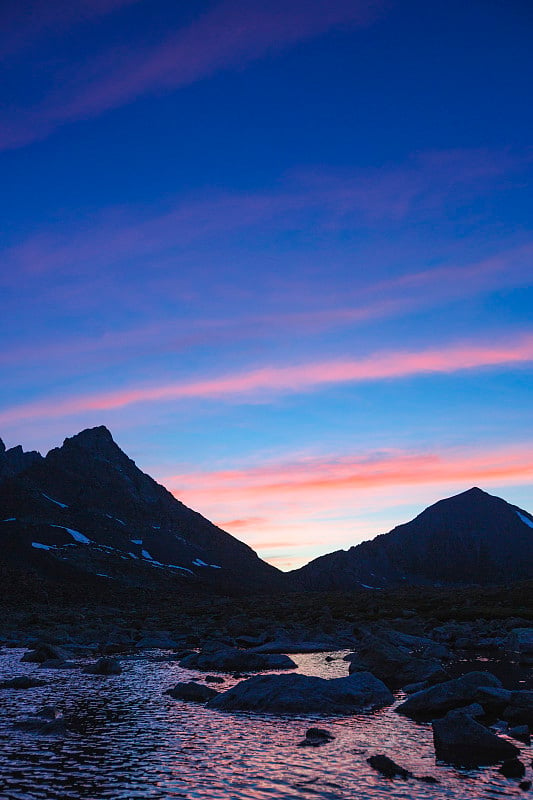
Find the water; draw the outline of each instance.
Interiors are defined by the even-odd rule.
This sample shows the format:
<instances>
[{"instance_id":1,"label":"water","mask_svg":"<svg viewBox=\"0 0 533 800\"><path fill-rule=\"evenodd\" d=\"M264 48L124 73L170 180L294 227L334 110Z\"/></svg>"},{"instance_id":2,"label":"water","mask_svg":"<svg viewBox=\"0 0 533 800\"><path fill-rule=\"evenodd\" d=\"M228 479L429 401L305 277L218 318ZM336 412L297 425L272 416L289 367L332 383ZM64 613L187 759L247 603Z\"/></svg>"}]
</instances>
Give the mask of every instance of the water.
<instances>
[{"instance_id":1,"label":"water","mask_svg":"<svg viewBox=\"0 0 533 800\"><path fill-rule=\"evenodd\" d=\"M49 685L27 690L0 690L0 800L160 800L167 798L218 800L265 800L289 798L340 800L447 798L461 800L525 796L514 781L503 778L494 766L464 771L435 762L430 725L416 723L388 709L347 718L281 717L215 712L198 705L173 700L162 693L177 682L198 677L198 672L181 669L176 663L157 660L162 654L153 652L122 658L123 675L104 678L84 674L77 670L43 670L32 664L20 664L23 651L15 649L0 652L0 679L34 672ZM15 729L12 722L20 716L37 710L45 704L55 705L66 717L70 731L62 735L44 735ZM417 775L433 775L440 781L438 785L384 778L370 768L365 759L375 753L385 753ZM326 662L324 653L293 656L300 672L329 678L347 675L347 664L341 660ZM336 740L319 748L297 747L308 727L317 724L332 731ZM531 749L524 746L522 755L531 778ZM228 678L222 688L229 688L236 680Z\"/></svg>"}]
</instances>

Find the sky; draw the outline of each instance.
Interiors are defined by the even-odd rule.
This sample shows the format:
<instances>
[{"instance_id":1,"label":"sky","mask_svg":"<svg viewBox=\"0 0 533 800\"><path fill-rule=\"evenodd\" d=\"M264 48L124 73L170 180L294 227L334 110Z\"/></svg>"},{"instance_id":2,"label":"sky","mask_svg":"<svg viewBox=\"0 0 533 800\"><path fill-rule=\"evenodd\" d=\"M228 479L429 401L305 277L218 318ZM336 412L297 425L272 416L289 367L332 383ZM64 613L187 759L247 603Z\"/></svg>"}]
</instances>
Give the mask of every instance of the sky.
<instances>
[{"instance_id":1,"label":"sky","mask_svg":"<svg viewBox=\"0 0 533 800\"><path fill-rule=\"evenodd\" d=\"M477 485L533 512L533 103L533 7L528 0L191 0L4 0L0 7L0 220L0 434L7 445L46 451L83 428L105 423L122 449L180 499L256 549L262 557L286 571L319 555L359 543L410 519L432 502Z\"/></svg>"}]
</instances>

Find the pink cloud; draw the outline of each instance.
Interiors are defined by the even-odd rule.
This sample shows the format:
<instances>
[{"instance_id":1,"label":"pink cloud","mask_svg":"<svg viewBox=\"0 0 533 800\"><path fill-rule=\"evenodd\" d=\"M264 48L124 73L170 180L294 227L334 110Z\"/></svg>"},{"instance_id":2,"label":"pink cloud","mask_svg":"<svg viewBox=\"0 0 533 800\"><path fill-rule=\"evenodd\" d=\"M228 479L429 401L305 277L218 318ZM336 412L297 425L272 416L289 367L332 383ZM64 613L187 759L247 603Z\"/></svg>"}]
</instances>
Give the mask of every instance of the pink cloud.
<instances>
[{"instance_id":1,"label":"pink cloud","mask_svg":"<svg viewBox=\"0 0 533 800\"><path fill-rule=\"evenodd\" d=\"M172 33L155 46L147 47L132 42L130 48L103 53L83 70L81 66L76 70L77 80L66 88L51 93L39 107L30 109L6 126L0 140L0 148L17 147L43 137L65 122L87 118L132 101L148 93L174 90L209 77L218 71L244 65L275 51L315 37L335 27L368 25L383 8L383 0L271 0L267 3L256 0L224 0L212 7L188 26Z\"/></svg>"},{"instance_id":2,"label":"pink cloud","mask_svg":"<svg viewBox=\"0 0 533 800\"><path fill-rule=\"evenodd\" d=\"M94 411L115 410L142 403L154 403L195 399L261 400L285 393L301 393L343 384L435 374L442 374L478 368L518 366L533 361L533 336L525 336L512 343L503 345L461 343L443 348L418 351L386 351L362 358L314 362L297 365L265 366L205 379L150 386L132 387L116 391L43 401L19 405L0 413L0 424L7 424L33 417L50 418Z\"/></svg>"},{"instance_id":3,"label":"pink cloud","mask_svg":"<svg viewBox=\"0 0 533 800\"><path fill-rule=\"evenodd\" d=\"M350 546L388 530L403 520L398 509L406 505L422 510L423 505L475 485L490 487L529 485L533 480L533 457L530 442L485 450L450 449L437 452L388 451L342 456L301 456L229 470L182 473L161 479L182 502L202 510L210 518L223 519L224 515L241 514L244 518L257 516L261 522L235 529L236 535L243 538L271 563L283 562L283 568L293 568L322 553Z\"/></svg>"}]
</instances>

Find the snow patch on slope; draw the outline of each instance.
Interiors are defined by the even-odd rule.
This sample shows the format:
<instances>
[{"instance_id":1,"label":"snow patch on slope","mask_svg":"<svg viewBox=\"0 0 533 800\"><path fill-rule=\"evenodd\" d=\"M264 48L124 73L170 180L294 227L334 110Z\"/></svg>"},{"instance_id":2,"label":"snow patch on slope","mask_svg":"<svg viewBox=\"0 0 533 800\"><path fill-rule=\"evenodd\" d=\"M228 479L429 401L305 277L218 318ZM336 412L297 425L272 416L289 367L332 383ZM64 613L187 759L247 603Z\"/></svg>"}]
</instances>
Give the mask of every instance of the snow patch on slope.
<instances>
[{"instance_id":1,"label":"snow patch on slope","mask_svg":"<svg viewBox=\"0 0 533 800\"><path fill-rule=\"evenodd\" d=\"M516 510L516 513L521 520L521 521L525 523L528 527L533 528L533 521L531 520L520 512Z\"/></svg>"}]
</instances>

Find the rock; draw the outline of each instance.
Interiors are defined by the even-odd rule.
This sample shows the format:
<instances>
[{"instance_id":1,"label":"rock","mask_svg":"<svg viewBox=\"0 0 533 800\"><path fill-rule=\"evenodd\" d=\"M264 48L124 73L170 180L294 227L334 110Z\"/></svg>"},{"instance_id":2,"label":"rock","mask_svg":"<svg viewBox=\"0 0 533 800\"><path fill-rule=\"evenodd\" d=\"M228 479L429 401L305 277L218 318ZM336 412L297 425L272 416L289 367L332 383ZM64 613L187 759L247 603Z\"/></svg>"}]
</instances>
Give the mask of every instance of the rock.
<instances>
[{"instance_id":1,"label":"rock","mask_svg":"<svg viewBox=\"0 0 533 800\"><path fill-rule=\"evenodd\" d=\"M305 739L298 743L298 746L309 746L316 747L321 746L335 739L335 736L325 729L314 727L307 729Z\"/></svg>"},{"instance_id":2,"label":"rock","mask_svg":"<svg viewBox=\"0 0 533 800\"><path fill-rule=\"evenodd\" d=\"M135 649L174 649L178 646L178 642L167 635L161 634L159 635L147 635L142 637L135 645Z\"/></svg>"},{"instance_id":3,"label":"rock","mask_svg":"<svg viewBox=\"0 0 533 800\"><path fill-rule=\"evenodd\" d=\"M217 676L212 675L208 675L204 678L205 682L211 683L215 683L220 684L224 683L224 678Z\"/></svg>"},{"instance_id":4,"label":"rock","mask_svg":"<svg viewBox=\"0 0 533 800\"><path fill-rule=\"evenodd\" d=\"M522 778L525 774L525 765L517 758L512 758L504 761L499 770L505 777L510 778Z\"/></svg>"},{"instance_id":5,"label":"rock","mask_svg":"<svg viewBox=\"0 0 533 800\"><path fill-rule=\"evenodd\" d=\"M175 699L202 703L207 701L216 696L218 692L212 688L195 682L179 682L172 688L164 692Z\"/></svg>"},{"instance_id":6,"label":"rock","mask_svg":"<svg viewBox=\"0 0 533 800\"><path fill-rule=\"evenodd\" d=\"M30 676L18 676L13 678L4 680L0 682L0 688L27 689L45 685L46 682Z\"/></svg>"},{"instance_id":7,"label":"rock","mask_svg":"<svg viewBox=\"0 0 533 800\"><path fill-rule=\"evenodd\" d=\"M79 667L75 662L58 659L51 659L40 663L39 668L42 669L73 669Z\"/></svg>"},{"instance_id":8,"label":"rock","mask_svg":"<svg viewBox=\"0 0 533 800\"><path fill-rule=\"evenodd\" d=\"M443 719L437 719L432 722L434 745L437 758L456 765L471 766L485 764L492 764L507 758L512 758L518 754L519 750L512 744L492 733L461 709L449 712Z\"/></svg>"},{"instance_id":9,"label":"rock","mask_svg":"<svg viewBox=\"0 0 533 800\"><path fill-rule=\"evenodd\" d=\"M398 765L391 759L384 755L380 754L367 758L367 762L371 767L379 772L386 777L391 778L391 779L397 776L405 779L412 777L412 773Z\"/></svg>"},{"instance_id":10,"label":"rock","mask_svg":"<svg viewBox=\"0 0 533 800\"><path fill-rule=\"evenodd\" d=\"M527 725L533 729L533 690L520 690L511 692L511 697L509 702L502 713L502 718L512 725Z\"/></svg>"},{"instance_id":11,"label":"rock","mask_svg":"<svg viewBox=\"0 0 533 800\"><path fill-rule=\"evenodd\" d=\"M236 685L227 691L220 694L208 703L208 707L227 711L242 710L271 713L281 713L353 714L363 710L383 707L393 702L393 696L384 684L370 673L357 673L345 678L326 679L293 673L284 675L268 675L254 676Z\"/></svg>"},{"instance_id":12,"label":"rock","mask_svg":"<svg viewBox=\"0 0 533 800\"><path fill-rule=\"evenodd\" d=\"M526 781L522 781L518 784L520 789L524 790L522 791L527 791L531 788L532 784L531 780L524 780Z\"/></svg>"},{"instance_id":13,"label":"rock","mask_svg":"<svg viewBox=\"0 0 533 800\"><path fill-rule=\"evenodd\" d=\"M512 697L512 692L503 688L491 687L481 687L478 691L477 698L485 710L487 714L501 715L502 711L510 704Z\"/></svg>"},{"instance_id":14,"label":"rock","mask_svg":"<svg viewBox=\"0 0 533 800\"><path fill-rule=\"evenodd\" d=\"M67 654L59 648L49 644L43 643L37 646L32 650L25 653L21 659L21 662L40 663L53 660L63 661L67 659Z\"/></svg>"},{"instance_id":15,"label":"rock","mask_svg":"<svg viewBox=\"0 0 533 800\"><path fill-rule=\"evenodd\" d=\"M415 655L406 647L369 634L363 638L357 651L350 659L349 672L369 671L381 680L393 691L405 685L423 681L433 683L444 680L447 676L438 660Z\"/></svg>"},{"instance_id":16,"label":"rock","mask_svg":"<svg viewBox=\"0 0 533 800\"><path fill-rule=\"evenodd\" d=\"M205 650L198 653L194 653L186 657L179 662L180 667L191 669L198 669L204 671L231 672L251 672L271 670L280 670L293 669L298 665L286 655L256 653L249 650L239 650L235 648L225 648L217 650Z\"/></svg>"},{"instance_id":17,"label":"rock","mask_svg":"<svg viewBox=\"0 0 533 800\"><path fill-rule=\"evenodd\" d=\"M531 743L531 738L530 731L528 725L520 725L509 729L507 734L511 737L528 745Z\"/></svg>"},{"instance_id":18,"label":"rock","mask_svg":"<svg viewBox=\"0 0 533 800\"><path fill-rule=\"evenodd\" d=\"M118 660L107 656L99 659L94 663L86 666L83 670L84 673L99 675L104 676L118 675L122 673L122 669Z\"/></svg>"},{"instance_id":19,"label":"rock","mask_svg":"<svg viewBox=\"0 0 533 800\"><path fill-rule=\"evenodd\" d=\"M252 652L256 653L271 654L275 654L288 653L292 654L324 652L333 651L339 649L337 644L330 641L309 641L278 640L270 642L252 648Z\"/></svg>"},{"instance_id":20,"label":"rock","mask_svg":"<svg viewBox=\"0 0 533 800\"><path fill-rule=\"evenodd\" d=\"M49 706L45 706L37 713L28 715L17 721L13 724L16 728L30 732L49 734L60 734L65 732L66 726L62 713L53 707Z\"/></svg>"},{"instance_id":21,"label":"rock","mask_svg":"<svg viewBox=\"0 0 533 800\"><path fill-rule=\"evenodd\" d=\"M447 681L415 693L395 709L399 713L417 719L431 719L435 717L442 716L451 710L477 701L479 689L486 686L500 688L502 683L495 676L488 672L472 672L452 680Z\"/></svg>"},{"instance_id":22,"label":"rock","mask_svg":"<svg viewBox=\"0 0 533 800\"><path fill-rule=\"evenodd\" d=\"M520 663L528 665L533 663L533 628L514 628L510 633L506 643L507 649L517 654Z\"/></svg>"}]
</instances>

